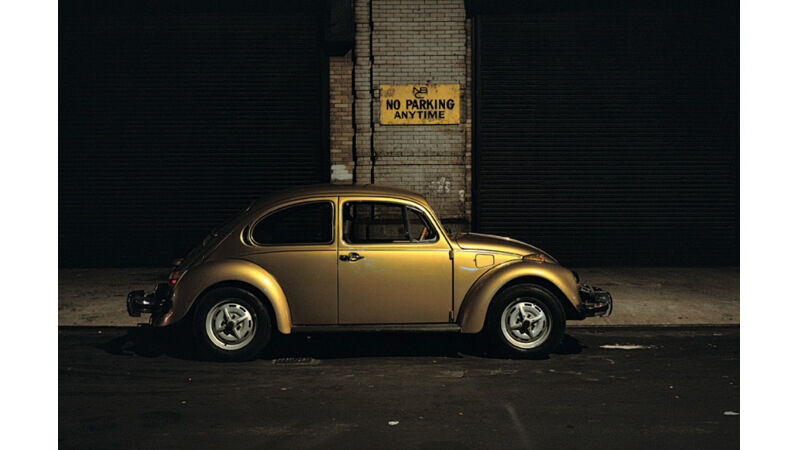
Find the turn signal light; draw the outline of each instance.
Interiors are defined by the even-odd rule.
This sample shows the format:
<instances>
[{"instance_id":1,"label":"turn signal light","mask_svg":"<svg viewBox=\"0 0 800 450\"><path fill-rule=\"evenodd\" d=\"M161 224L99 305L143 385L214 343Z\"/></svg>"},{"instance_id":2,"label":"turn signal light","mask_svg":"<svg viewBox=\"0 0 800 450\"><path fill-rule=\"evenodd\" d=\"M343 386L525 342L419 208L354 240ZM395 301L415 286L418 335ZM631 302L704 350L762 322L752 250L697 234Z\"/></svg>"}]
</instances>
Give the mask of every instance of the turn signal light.
<instances>
[{"instance_id":1,"label":"turn signal light","mask_svg":"<svg viewBox=\"0 0 800 450\"><path fill-rule=\"evenodd\" d=\"M168 280L171 285L175 285L181 277L183 273L183 271L173 271L168 275Z\"/></svg>"}]
</instances>

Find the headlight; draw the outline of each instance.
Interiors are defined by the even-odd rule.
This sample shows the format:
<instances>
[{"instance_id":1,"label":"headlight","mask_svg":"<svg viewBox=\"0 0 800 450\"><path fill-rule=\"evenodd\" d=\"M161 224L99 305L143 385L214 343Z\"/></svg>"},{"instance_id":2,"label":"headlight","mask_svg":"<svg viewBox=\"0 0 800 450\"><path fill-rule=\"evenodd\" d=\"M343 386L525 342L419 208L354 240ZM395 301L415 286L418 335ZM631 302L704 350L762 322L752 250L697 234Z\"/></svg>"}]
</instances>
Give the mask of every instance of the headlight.
<instances>
[{"instance_id":1,"label":"headlight","mask_svg":"<svg viewBox=\"0 0 800 450\"><path fill-rule=\"evenodd\" d=\"M534 253L527 255L523 256L522 260L535 261L543 263L555 263L555 261L546 255L542 253Z\"/></svg>"}]
</instances>

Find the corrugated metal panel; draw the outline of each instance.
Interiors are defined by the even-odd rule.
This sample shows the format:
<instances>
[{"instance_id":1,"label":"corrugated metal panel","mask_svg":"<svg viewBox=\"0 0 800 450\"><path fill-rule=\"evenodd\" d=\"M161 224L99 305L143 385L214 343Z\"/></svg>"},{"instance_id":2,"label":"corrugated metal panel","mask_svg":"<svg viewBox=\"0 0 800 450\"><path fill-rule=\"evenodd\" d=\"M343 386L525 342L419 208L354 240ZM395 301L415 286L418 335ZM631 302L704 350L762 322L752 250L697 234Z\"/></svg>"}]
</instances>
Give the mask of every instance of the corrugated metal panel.
<instances>
[{"instance_id":1,"label":"corrugated metal panel","mask_svg":"<svg viewBox=\"0 0 800 450\"><path fill-rule=\"evenodd\" d=\"M68 266L105 265L163 265L172 258L182 256L208 232L256 198L286 186L327 181L325 117L327 89L327 67L321 51L319 9L298 2L272 10L267 3L254 8L189 6L141 8L139 2L111 3L119 7L62 8L60 24L59 86L60 90L59 221L60 264Z\"/></svg>"},{"instance_id":2,"label":"corrugated metal panel","mask_svg":"<svg viewBox=\"0 0 800 450\"><path fill-rule=\"evenodd\" d=\"M478 231L515 237L541 246L567 264L738 265L738 171L738 12L735 5L714 2L701 9L642 6L628 9L623 1L604 8L605 2L593 2L591 7L553 7L510 14L480 14L476 19L475 218Z\"/></svg>"}]
</instances>

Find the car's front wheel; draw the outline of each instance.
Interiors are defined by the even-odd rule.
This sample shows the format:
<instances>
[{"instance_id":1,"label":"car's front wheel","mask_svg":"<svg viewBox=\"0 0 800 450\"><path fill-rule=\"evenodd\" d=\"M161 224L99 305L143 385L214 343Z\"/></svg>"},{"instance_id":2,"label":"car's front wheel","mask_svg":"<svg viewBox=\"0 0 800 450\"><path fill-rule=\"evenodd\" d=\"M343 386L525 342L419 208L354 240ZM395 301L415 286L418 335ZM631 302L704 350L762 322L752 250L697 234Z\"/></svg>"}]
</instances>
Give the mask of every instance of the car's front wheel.
<instances>
[{"instance_id":1,"label":"car's front wheel","mask_svg":"<svg viewBox=\"0 0 800 450\"><path fill-rule=\"evenodd\" d=\"M206 354L216 359L239 361L252 359L262 351L270 341L272 333L272 318L264 304L252 293L247 290L236 287L220 287L204 293L198 301L194 318L194 332Z\"/></svg>"},{"instance_id":2,"label":"car's front wheel","mask_svg":"<svg viewBox=\"0 0 800 450\"><path fill-rule=\"evenodd\" d=\"M548 289L539 285L526 283L513 286L500 292L493 302L488 319L489 331L504 351L512 356L539 357L547 355L554 350L562 338L565 327L565 313L558 298Z\"/></svg>"}]
</instances>

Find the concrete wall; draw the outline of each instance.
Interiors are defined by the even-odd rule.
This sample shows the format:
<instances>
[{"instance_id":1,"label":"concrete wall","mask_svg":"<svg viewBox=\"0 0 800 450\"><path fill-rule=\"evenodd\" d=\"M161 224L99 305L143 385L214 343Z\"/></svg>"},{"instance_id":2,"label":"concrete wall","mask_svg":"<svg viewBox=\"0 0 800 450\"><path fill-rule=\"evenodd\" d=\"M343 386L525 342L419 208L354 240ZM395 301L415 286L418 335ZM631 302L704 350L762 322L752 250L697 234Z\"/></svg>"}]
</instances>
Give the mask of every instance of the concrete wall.
<instances>
[{"instance_id":1,"label":"concrete wall","mask_svg":"<svg viewBox=\"0 0 800 450\"><path fill-rule=\"evenodd\" d=\"M469 222L471 207L471 110L470 23L466 17L463 0L413 1L388 0L355 0L355 48L344 57L330 57L330 84L331 178L334 183L370 183L407 188L421 193L427 197L442 219L451 222ZM380 84L430 84L459 84L461 88L461 123L457 125L379 125Z\"/></svg>"}]
</instances>

